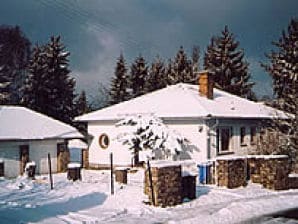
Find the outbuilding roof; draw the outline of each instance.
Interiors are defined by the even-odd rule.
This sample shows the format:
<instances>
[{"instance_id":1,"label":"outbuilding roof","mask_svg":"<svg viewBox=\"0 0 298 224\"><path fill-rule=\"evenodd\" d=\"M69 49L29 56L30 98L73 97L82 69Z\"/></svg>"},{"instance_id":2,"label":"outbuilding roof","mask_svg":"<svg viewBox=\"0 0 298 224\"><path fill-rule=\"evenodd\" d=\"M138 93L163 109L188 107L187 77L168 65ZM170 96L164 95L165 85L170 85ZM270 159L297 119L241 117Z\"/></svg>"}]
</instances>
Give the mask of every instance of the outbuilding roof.
<instances>
[{"instance_id":1,"label":"outbuilding roof","mask_svg":"<svg viewBox=\"0 0 298 224\"><path fill-rule=\"evenodd\" d=\"M257 119L272 118L277 117L284 118L288 117L283 112L261 104L242 98L221 90L214 88L214 95L213 99L209 99L199 94L199 85L180 84L170 86L115 105L108 107L78 117L74 120L81 121L94 121L117 120L121 119L128 115L141 114L151 114L161 118L176 119L201 118L211 117L220 118L234 118Z\"/></svg>"},{"instance_id":2,"label":"outbuilding roof","mask_svg":"<svg viewBox=\"0 0 298 224\"><path fill-rule=\"evenodd\" d=\"M83 136L73 127L60 121L54 119L47 116L24 107L16 106L0 106L0 140L29 140L52 139L62 139L83 138Z\"/></svg>"}]
</instances>

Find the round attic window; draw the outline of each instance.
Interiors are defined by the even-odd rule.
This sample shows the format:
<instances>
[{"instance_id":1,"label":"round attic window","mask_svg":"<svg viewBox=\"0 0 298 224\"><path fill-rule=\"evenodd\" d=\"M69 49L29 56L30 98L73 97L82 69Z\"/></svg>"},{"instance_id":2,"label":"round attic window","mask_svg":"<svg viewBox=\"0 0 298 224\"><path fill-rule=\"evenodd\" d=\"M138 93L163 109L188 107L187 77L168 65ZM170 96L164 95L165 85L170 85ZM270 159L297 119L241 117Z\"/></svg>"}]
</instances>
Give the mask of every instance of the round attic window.
<instances>
[{"instance_id":1,"label":"round attic window","mask_svg":"<svg viewBox=\"0 0 298 224\"><path fill-rule=\"evenodd\" d=\"M103 134L99 136L99 144L102 149L104 149L108 148L110 142L109 138L107 134Z\"/></svg>"}]
</instances>

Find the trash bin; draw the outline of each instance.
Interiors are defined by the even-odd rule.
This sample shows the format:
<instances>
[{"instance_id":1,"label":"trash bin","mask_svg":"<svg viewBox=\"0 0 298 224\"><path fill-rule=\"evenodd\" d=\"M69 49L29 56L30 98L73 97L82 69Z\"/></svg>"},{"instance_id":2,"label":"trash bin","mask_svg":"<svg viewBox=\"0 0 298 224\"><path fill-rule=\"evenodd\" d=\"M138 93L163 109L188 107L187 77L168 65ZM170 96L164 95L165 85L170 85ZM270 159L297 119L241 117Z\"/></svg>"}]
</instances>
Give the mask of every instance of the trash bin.
<instances>
[{"instance_id":1,"label":"trash bin","mask_svg":"<svg viewBox=\"0 0 298 224\"><path fill-rule=\"evenodd\" d=\"M77 180L81 180L81 164L79 163L69 163L67 167L68 167L67 175L67 179L70 180L76 181Z\"/></svg>"},{"instance_id":2,"label":"trash bin","mask_svg":"<svg viewBox=\"0 0 298 224\"><path fill-rule=\"evenodd\" d=\"M182 198L195 199L196 197L196 175L189 175L185 176L182 176Z\"/></svg>"},{"instance_id":3,"label":"trash bin","mask_svg":"<svg viewBox=\"0 0 298 224\"><path fill-rule=\"evenodd\" d=\"M122 183L123 184L127 184L127 174L128 168L116 168L115 171L116 178L116 182Z\"/></svg>"},{"instance_id":4,"label":"trash bin","mask_svg":"<svg viewBox=\"0 0 298 224\"><path fill-rule=\"evenodd\" d=\"M211 174L210 176L211 166L213 164L209 163L201 163L203 164L198 164L199 181L199 183L204 184L209 184L211 181Z\"/></svg>"},{"instance_id":5,"label":"trash bin","mask_svg":"<svg viewBox=\"0 0 298 224\"><path fill-rule=\"evenodd\" d=\"M4 177L4 162L1 158L0 161L0 177Z\"/></svg>"}]
</instances>

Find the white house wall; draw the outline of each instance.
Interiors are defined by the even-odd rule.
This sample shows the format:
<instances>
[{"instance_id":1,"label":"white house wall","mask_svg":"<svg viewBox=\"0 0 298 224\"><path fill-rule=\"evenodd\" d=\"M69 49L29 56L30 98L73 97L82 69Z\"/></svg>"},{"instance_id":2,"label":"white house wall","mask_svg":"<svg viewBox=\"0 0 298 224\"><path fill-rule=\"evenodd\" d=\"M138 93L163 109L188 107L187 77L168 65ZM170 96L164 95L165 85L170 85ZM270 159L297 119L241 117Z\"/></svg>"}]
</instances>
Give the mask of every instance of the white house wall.
<instances>
[{"instance_id":1,"label":"white house wall","mask_svg":"<svg viewBox=\"0 0 298 224\"><path fill-rule=\"evenodd\" d=\"M58 142L54 140L46 140L44 141L39 141L31 142L29 148L29 156L30 160L35 161L36 165L36 169L37 173L42 174L44 174L49 172L48 167L48 153L50 153L51 157L51 164L52 172L57 172L57 144Z\"/></svg>"},{"instance_id":2,"label":"white house wall","mask_svg":"<svg viewBox=\"0 0 298 224\"><path fill-rule=\"evenodd\" d=\"M93 122L88 124L88 133L94 137L90 145L89 150L89 162L91 166L106 166L110 164L110 153L113 152L113 161L115 165L130 165L133 157L132 152L126 145L124 145L116 140L117 136L121 133L121 129L115 127L115 122L112 121L108 122ZM175 130L190 141L190 144L187 150L186 154L181 155L181 158L186 159L193 159L199 162L202 161L206 161L207 157L206 150L206 127L202 121L165 121L165 124L169 127ZM110 146L106 149L101 148L98 142L100 134L108 134L110 141Z\"/></svg>"},{"instance_id":3,"label":"white house wall","mask_svg":"<svg viewBox=\"0 0 298 224\"><path fill-rule=\"evenodd\" d=\"M114 125L115 122L108 122L110 123L104 122L106 123L88 123L88 133L94 137L89 147L89 160L90 166L97 164L104 165L110 165L110 153L113 152L113 158L114 164L120 165L124 165L126 166L131 164L132 157L132 153L127 146L123 145L116 140L117 136L120 134L120 130L116 129ZM103 134L107 134L110 140L110 144L109 144L108 148L104 149L100 147L99 142L99 136Z\"/></svg>"},{"instance_id":4,"label":"white house wall","mask_svg":"<svg viewBox=\"0 0 298 224\"><path fill-rule=\"evenodd\" d=\"M18 176L19 174L19 159L20 155L19 154L19 150L18 146L12 143L0 143L0 159L1 157L4 161L4 176L9 178Z\"/></svg>"},{"instance_id":5,"label":"white house wall","mask_svg":"<svg viewBox=\"0 0 298 224\"><path fill-rule=\"evenodd\" d=\"M15 177L19 175L20 162L19 147L21 145L29 145L29 160L36 162L36 173L41 174L48 173L48 153L52 154L51 155L52 172L57 172L57 146L58 140L39 140L37 141L12 141L0 142L0 156L4 161L4 176L10 178Z\"/></svg>"},{"instance_id":6,"label":"white house wall","mask_svg":"<svg viewBox=\"0 0 298 224\"><path fill-rule=\"evenodd\" d=\"M177 131L179 133L189 141L189 143L188 147L186 151L187 156L181 159L192 159L196 161L197 162L202 162L207 160L207 129L205 124L204 121L200 120L196 120L182 121L173 120L171 121L165 121L164 123L170 128Z\"/></svg>"}]
</instances>

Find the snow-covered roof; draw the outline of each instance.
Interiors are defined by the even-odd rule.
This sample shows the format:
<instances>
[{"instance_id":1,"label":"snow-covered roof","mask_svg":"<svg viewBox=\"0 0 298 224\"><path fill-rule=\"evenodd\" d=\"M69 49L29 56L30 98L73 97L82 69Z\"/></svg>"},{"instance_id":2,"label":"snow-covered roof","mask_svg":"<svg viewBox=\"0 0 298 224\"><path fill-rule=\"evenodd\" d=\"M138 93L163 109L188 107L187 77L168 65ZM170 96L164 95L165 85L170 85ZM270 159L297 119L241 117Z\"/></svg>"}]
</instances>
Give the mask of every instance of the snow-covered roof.
<instances>
[{"instance_id":1,"label":"snow-covered roof","mask_svg":"<svg viewBox=\"0 0 298 224\"><path fill-rule=\"evenodd\" d=\"M80 116L75 119L78 121L91 121L114 120L122 119L128 115L141 114L151 114L161 118L177 119L194 118L214 117L223 118L250 118L255 119L279 117L286 118L286 115L282 112L269 107L231 94L214 88L214 98L210 99L199 95L199 86L197 85L184 84L180 83L141 96L103 109Z\"/></svg>"},{"instance_id":2,"label":"snow-covered roof","mask_svg":"<svg viewBox=\"0 0 298 224\"><path fill-rule=\"evenodd\" d=\"M26 140L49 139L61 139L84 138L75 128L60 121L54 119L47 116L26 108L18 106L0 106L0 140Z\"/></svg>"}]
</instances>

